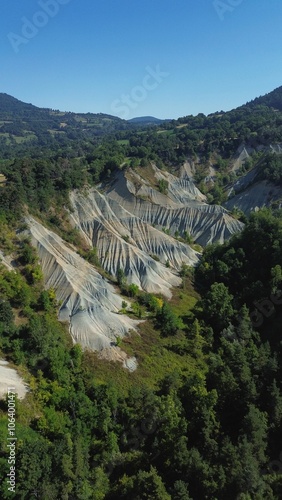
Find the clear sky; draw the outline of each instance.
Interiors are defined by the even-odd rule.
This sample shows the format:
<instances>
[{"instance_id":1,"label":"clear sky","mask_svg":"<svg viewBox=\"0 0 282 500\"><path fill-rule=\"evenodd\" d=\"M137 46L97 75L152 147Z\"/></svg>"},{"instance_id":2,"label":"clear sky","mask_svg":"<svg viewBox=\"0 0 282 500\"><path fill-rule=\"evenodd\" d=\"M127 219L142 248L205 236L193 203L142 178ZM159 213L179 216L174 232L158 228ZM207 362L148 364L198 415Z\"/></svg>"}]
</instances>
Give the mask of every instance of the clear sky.
<instances>
[{"instance_id":1,"label":"clear sky","mask_svg":"<svg viewBox=\"0 0 282 500\"><path fill-rule=\"evenodd\" d=\"M65 111L110 113L125 118L148 115L164 118L172 118L202 112L206 114L216 111L231 109L257 96L265 94L282 84L282 0L34 0L14 0L9 2L1 2L0 30L1 35L0 54L1 62L0 91L41 107L48 107Z\"/></svg>"}]
</instances>

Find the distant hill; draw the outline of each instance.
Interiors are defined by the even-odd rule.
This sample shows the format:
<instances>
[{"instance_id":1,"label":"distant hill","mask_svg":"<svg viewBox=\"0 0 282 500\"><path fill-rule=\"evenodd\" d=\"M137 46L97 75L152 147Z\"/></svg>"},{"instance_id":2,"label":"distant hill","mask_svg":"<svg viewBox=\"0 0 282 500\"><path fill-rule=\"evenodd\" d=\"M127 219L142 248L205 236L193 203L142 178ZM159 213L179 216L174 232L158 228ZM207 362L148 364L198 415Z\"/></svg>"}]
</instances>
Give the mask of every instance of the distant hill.
<instances>
[{"instance_id":1,"label":"distant hill","mask_svg":"<svg viewBox=\"0 0 282 500\"><path fill-rule=\"evenodd\" d=\"M119 130L127 130L130 126L126 121L114 116L103 114L63 112L47 108L40 108L28 103L25 103L5 93L0 93L0 147L9 153L11 146L19 151L24 142L34 146L53 148L61 145L66 146L72 141L90 139L112 133Z\"/></svg>"},{"instance_id":2,"label":"distant hill","mask_svg":"<svg viewBox=\"0 0 282 500\"><path fill-rule=\"evenodd\" d=\"M21 114L30 113L36 113L42 111L41 109L29 103L25 103L5 93L0 93L0 110L1 114L5 113L9 114L13 112L14 113L18 114L23 113Z\"/></svg>"},{"instance_id":3,"label":"distant hill","mask_svg":"<svg viewBox=\"0 0 282 500\"><path fill-rule=\"evenodd\" d=\"M162 123L168 120L164 120L160 119L150 116L145 116L141 117L136 117L129 120L126 120L130 123L144 125L148 125L155 124L157 125Z\"/></svg>"},{"instance_id":4,"label":"distant hill","mask_svg":"<svg viewBox=\"0 0 282 500\"><path fill-rule=\"evenodd\" d=\"M21 101L5 93L0 93L0 146L3 158L28 155L45 156L47 151L63 153L75 157L82 157L90 142L96 144L107 136L120 141L133 141L135 147L144 147L163 161L177 163L194 154L211 155L216 151L226 159L230 153L234 154L238 147L243 143L256 147L262 144L281 142L281 119L279 115L282 111L282 86L265 95L255 99L229 112L220 112L207 116L201 113L196 116L185 116L177 120L161 119L151 116L136 117L126 121L114 116L102 113L78 113L61 111L48 108L41 108ZM144 139L133 137L137 128L142 129L151 126L159 136Z\"/></svg>"}]
</instances>

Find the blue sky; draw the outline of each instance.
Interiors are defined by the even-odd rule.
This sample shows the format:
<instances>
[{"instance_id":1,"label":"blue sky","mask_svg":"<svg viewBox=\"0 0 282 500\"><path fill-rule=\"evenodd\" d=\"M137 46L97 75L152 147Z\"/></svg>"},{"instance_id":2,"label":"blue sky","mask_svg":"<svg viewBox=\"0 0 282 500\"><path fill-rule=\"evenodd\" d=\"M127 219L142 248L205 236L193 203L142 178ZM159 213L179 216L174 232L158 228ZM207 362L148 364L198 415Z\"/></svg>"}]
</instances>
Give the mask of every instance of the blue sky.
<instances>
[{"instance_id":1,"label":"blue sky","mask_svg":"<svg viewBox=\"0 0 282 500\"><path fill-rule=\"evenodd\" d=\"M271 91L282 84L282 66L281 62L282 44L282 0L100 0L14 0L1 3L0 31L1 35L0 54L1 61L0 90L38 106L77 112L101 112L118 115L125 119L135 116L151 115L163 118L172 118L202 112L206 114L216 111L231 109L255 97Z\"/></svg>"}]
</instances>

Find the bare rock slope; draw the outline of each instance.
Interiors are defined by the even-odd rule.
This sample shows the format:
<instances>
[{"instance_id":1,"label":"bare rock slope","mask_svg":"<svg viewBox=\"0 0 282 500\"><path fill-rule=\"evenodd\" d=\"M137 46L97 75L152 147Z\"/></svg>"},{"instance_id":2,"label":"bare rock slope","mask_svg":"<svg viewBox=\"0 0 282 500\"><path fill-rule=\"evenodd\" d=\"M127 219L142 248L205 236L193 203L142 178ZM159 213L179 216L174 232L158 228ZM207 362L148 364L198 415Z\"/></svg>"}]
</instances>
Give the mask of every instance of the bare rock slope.
<instances>
[{"instance_id":1,"label":"bare rock slope","mask_svg":"<svg viewBox=\"0 0 282 500\"><path fill-rule=\"evenodd\" d=\"M114 287L105 279L87 262L67 246L61 238L30 217L28 223L32 243L37 249L45 279L45 288L54 288L57 300L61 303L59 314L59 320L69 322L71 335L74 342L92 350L105 351L108 358L111 351L110 359L121 359L126 365L126 360L121 353L120 349L114 347L118 336L122 337L131 329L135 329L138 322L118 313L122 305L122 299L115 291Z\"/></svg>"},{"instance_id":2,"label":"bare rock slope","mask_svg":"<svg viewBox=\"0 0 282 500\"><path fill-rule=\"evenodd\" d=\"M9 390L17 395L19 399L23 399L28 391L28 387L24 382L15 369L10 367L8 362L4 360L0 359L0 399L4 399L6 396Z\"/></svg>"},{"instance_id":3,"label":"bare rock slope","mask_svg":"<svg viewBox=\"0 0 282 500\"><path fill-rule=\"evenodd\" d=\"M247 187L237 194L236 194L225 203L225 207L230 210L231 210L235 207L241 210L248 215L252 212L264 207L270 206L272 203L281 201L280 202L281 205L282 196L282 192L281 187L275 186L272 182L268 182L265 180L261 180Z\"/></svg>"},{"instance_id":4,"label":"bare rock slope","mask_svg":"<svg viewBox=\"0 0 282 500\"><path fill-rule=\"evenodd\" d=\"M198 261L200 254L188 245L176 239L174 234L184 235L185 231L191 234L194 240L203 246L214 241L223 242L234 233L241 230L242 224L230 216L225 208L209 205L205 202L206 198L197 188L185 168L182 169L180 178L152 166L151 182L147 179L132 171L127 172L126 177L121 171L110 186L100 186L100 190L93 188L83 194L76 191L71 194L71 200L73 211L70 215L75 227L79 229L89 245L97 248L97 253L102 266L110 273L115 276L119 267L125 272L128 283L135 283L143 290L155 293L160 293L169 298L171 296L170 287L180 285L178 273L183 263L193 267ZM157 187L161 180L165 181L165 192L161 192Z\"/></svg>"},{"instance_id":5,"label":"bare rock slope","mask_svg":"<svg viewBox=\"0 0 282 500\"><path fill-rule=\"evenodd\" d=\"M260 177L260 165L261 161L259 161L253 168L242 175L235 182L228 186L228 199L224 205L229 211L236 207L248 215L252 212L266 206L266 207L271 206L274 202L277 207L281 207L282 199L282 191L281 186L275 184ZM261 145L257 146L256 149L250 147L246 147L243 143L238 150L234 162L232 170L235 171L244 165L245 161L249 158L250 154L254 152L269 152L281 155L282 153L282 144Z\"/></svg>"},{"instance_id":6,"label":"bare rock slope","mask_svg":"<svg viewBox=\"0 0 282 500\"><path fill-rule=\"evenodd\" d=\"M179 285L181 281L175 271L181 267L183 262L193 266L198 260L199 254L190 247L178 241L153 227L128 211L115 201L102 195L96 189L91 189L87 197L77 193L71 194L71 200L75 211L71 216L75 224L82 232L90 244L97 248L99 258L103 267L110 273L115 276L119 267L124 270L128 283L134 283L147 292L160 293L169 298L171 296L170 287Z\"/></svg>"},{"instance_id":7,"label":"bare rock slope","mask_svg":"<svg viewBox=\"0 0 282 500\"><path fill-rule=\"evenodd\" d=\"M105 191L105 195L109 200L113 200L130 213L135 215L145 223L152 225L157 229L168 229L173 236L177 230L182 235L186 231L193 237L194 241L202 246L218 241L222 243L235 233L240 231L243 227L242 223L232 217L225 208L215 205L208 205L205 201L205 196L198 190L188 174L182 171L183 175L179 178L171 174L162 172L155 167L155 176L158 180L162 179L168 182L167 194L162 194L155 188L141 181L138 175L132 172L128 180L122 173L117 177L116 182Z\"/></svg>"}]
</instances>

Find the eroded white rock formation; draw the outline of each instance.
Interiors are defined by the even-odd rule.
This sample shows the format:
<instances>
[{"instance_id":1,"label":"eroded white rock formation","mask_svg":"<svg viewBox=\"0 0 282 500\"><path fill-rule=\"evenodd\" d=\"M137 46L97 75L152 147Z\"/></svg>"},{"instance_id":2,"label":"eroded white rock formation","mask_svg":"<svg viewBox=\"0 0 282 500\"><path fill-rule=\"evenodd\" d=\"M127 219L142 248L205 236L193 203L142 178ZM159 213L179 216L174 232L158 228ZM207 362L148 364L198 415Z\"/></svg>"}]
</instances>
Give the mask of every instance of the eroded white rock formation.
<instances>
[{"instance_id":1,"label":"eroded white rock formation","mask_svg":"<svg viewBox=\"0 0 282 500\"><path fill-rule=\"evenodd\" d=\"M32 218L27 219L32 244L37 250L44 275L46 288L53 288L56 293L56 297L60 304L59 320L70 322L70 332L74 343L80 343L83 347L98 351L107 350L112 347L111 352L112 359L120 359L124 361L120 353L120 349L115 348L116 339L127 334L130 329L135 329L138 322L118 313L122 306L122 299L116 292L113 286L96 271L94 267L84 260L75 252L57 235Z\"/></svg>"},{"instance_id":2,"label":"eroded white rock formation","mask_svg":"<svg viewBox=\"0 0 282 500\"><path fill-rule=\"evenodd\" d=\"M91 189L87 197L77 192L71 194L71 200L74 210L71 216L76 227L80 229L90 244L97 248L99 260L104 268L110 273L115 276L119 267L124 271L128 282L137 284L139 288L149 292L160 293L167 297L171 296L170 287L179 285L181 281L174 271L180 269L183 262L189 265L194 265L199 260L199 254L187 245L160 231L125 209L117 202L101 194L95 189ZM170 268L165 266L166 261L170 264Z\"/></svg>"},{"instance_id":3,"label":"eroded white rock formation","mask_svg":"<svg viewBox=\"0 0 282 500\"><path fill-rule=\"evenodd\" d=\"M19 399L23 399L28 391L28 387L24 382L15 369L10 367L8 362L4 360L0 359L0 398L3 399L5 398L9 389L16 394Z\"/></svg>"},{"instance_id":4,"label":"eroded white rock formation","mask_svg":"<svg viewBox=\"0 0 282 500\"><path fill-rule=\"evenodd\" d=\"M176 177L171 174L165 174L155 168L157 177L161 176L169 181L167 196L150 186L142 186L138 189L141 183L137 175L131 172L130 181L121 173L117 176L116 180L104 193L107 199L116 201L125 210L158 229L168 229L173 236L177 230L182 235L186 230L196 242L203 246L217 241L223 243L233 234L242 230L243 224L231 216L225 208L215 205L209 205L205 202L205 198L195 186L191 180Z\"/></svg>"},{"instance_id":5,"label":"eroded white rock formation","mask_svg":"<svg viewBox=\"0 0 282 500\"><path fill-rule=\"evenodd\" d=\"M272 183L265 180L255 182L255 183L247 187L241 192L237 194L228 200L225 204L227 209L231 210L235 207L241 210L248 215L253 211L254 211L265 206L267 207L274 202L280 200L281 204L282 196L282 190L280 186L276 186Z\"/></svg>"}]
</instances>

